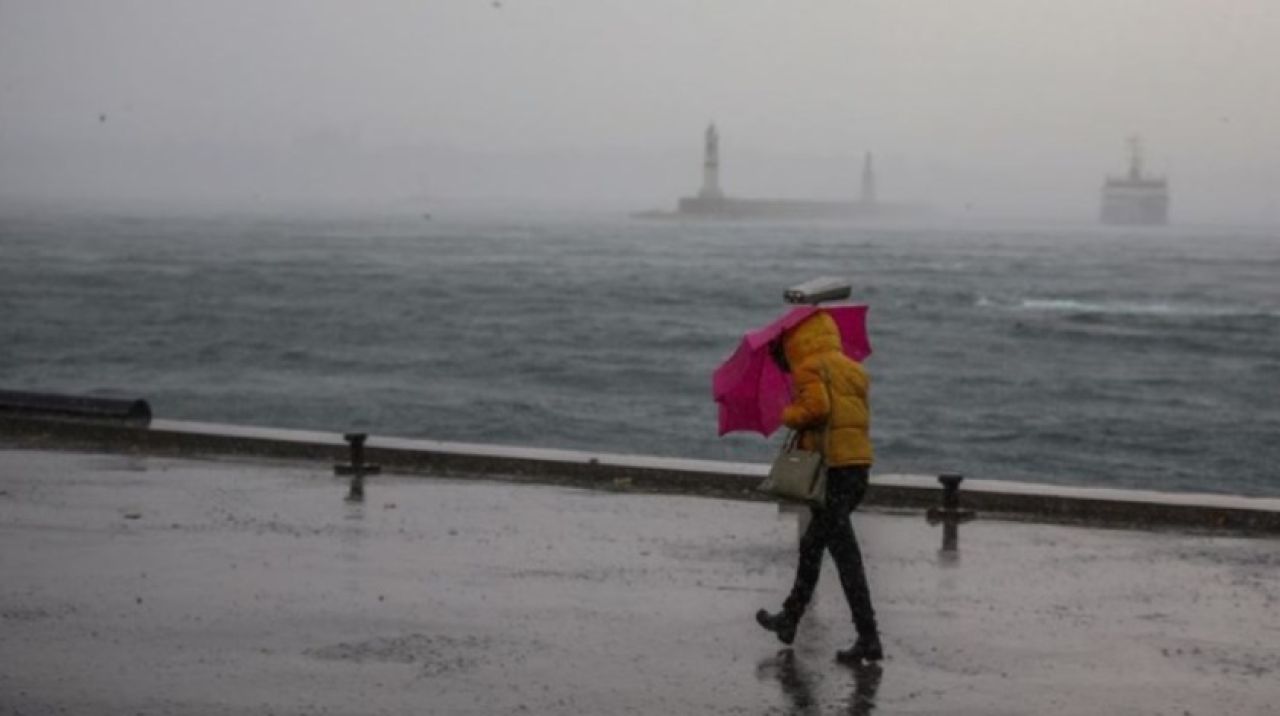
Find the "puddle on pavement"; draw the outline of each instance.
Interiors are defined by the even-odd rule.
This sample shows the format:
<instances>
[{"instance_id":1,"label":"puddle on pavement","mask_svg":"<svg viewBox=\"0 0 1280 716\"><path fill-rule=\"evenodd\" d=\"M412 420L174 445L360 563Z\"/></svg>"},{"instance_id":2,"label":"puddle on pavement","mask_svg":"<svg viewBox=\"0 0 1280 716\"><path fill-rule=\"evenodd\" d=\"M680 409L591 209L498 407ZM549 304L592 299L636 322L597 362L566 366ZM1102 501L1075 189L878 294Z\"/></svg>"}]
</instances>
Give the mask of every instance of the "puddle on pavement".
<instances>
[{"instance_id":1,"label":"puddle on pavement","mask_svg":"<svg viewBox=\"0 0 1280 716\"><path fill-rule=\"evenodd\" d=\"M358 663L380 663L416 665L424 676L453 674L470 670L486 662L486 654L494 653L494 640L481 636L455 637L415 633L396 637L379 637L357 642L344 642L305 651L306 655L317 659Z\"/></svg>"}]
</instances>

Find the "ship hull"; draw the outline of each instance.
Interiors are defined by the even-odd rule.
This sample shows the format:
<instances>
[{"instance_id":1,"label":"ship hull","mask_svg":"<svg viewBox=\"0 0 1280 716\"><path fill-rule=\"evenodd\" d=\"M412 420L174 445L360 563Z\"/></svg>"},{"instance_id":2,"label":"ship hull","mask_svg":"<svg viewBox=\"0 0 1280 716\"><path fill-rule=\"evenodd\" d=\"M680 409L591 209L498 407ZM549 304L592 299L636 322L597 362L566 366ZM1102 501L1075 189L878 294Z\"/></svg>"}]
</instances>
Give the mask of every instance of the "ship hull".
<instances>
[{"instance_id":1,"label":"ship hull","mask_svg":"<svg viewBox=\"0 0 1280 716\"><path fill-rule=\"evenodd\" d=\"M1151 181L1129 182L1112 182L1107 183L1103 190L1099 217L1102 223L1112 225L1168 225L1169 201L1167 186L1164 182Z\"/></svg>"}]
</instances>

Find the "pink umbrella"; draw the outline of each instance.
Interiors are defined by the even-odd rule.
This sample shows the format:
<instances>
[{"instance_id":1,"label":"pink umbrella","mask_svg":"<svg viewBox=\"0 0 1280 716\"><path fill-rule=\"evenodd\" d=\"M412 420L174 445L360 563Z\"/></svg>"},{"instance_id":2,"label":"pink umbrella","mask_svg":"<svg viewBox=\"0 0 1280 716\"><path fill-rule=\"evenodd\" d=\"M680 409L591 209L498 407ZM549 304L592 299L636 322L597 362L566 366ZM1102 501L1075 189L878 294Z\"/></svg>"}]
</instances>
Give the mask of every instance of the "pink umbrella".
<instances>
[{"instance_id":1,"label":"pink umbrella","mask_svg":"<svg viewBox=\"0 0 1280 716\"><path fill-rule=\"evenodd\" d=\"M719 405L719 435L740 430L758 432L768 437L781 425L781 412L790 401L790 379L777 366L770 356L769 345L787 330L799 324L817 311L825 311L833 318L840 332L844 353L854 360L861 361L872 353L866 331L867 305L833 304L832 305L795 307L767 326L747 332L734 354L717 368L713 375L713 396Z\"/></svg>"}]
</instances>

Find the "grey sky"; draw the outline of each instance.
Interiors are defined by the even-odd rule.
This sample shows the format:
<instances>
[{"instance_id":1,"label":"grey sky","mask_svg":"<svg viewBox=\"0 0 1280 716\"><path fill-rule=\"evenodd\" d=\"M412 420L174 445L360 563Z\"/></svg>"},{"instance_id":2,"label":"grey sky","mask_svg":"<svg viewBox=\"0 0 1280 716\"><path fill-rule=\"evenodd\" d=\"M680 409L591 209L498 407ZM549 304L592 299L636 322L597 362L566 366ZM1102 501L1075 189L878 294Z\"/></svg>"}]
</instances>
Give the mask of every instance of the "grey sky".
<instances>
[{"instance_id":1,"label":"grey sky","mask_svg":"<svg viewBox=\"0 0 1280 716\"><path fill-rule=\"evenodd\" d=\"M855 191L862 151L876 151L884 198L931 203L948 210L1070 218L1091 216L1102 174L1122 168L1124 136L1139 130L1146 140L1150 166L1172 178L1175 219L1280 223L1280 4L1270 0L809 0L500 0L321 2L0 0L0 193L16 196L130 197L262 201L305 198L428 203L486 196L635 208L665 206L697 186L701 130L711 118L721 125L725 190L744 195L836 196Z\"/></svg>"}]
</instances>

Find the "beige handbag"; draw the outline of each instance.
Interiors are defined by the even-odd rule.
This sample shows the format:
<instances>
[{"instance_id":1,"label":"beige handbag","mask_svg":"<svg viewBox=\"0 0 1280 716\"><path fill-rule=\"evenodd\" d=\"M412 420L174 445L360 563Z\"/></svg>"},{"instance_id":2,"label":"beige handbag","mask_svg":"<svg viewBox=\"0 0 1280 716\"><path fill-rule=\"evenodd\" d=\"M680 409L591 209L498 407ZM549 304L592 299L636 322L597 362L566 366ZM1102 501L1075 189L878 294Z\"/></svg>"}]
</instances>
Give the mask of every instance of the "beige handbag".
<instances>
[{"instance_id":1,"label":"beige handbag","mask_svg":"<svg viewBox=\"0 0 1280 716\"><path fill-rule=\"evenodd\" d=\"M827 448L828 428L824 422L822 432L823 451L801 450L798 446L798 432L790 431L781 451L772 464L768 476L757 486L757 490L783 500L801 502L820 509L825 506L827 474L824 457ZM824 372L824 387L827 391L829 404L831 404L830 388Z\"/></svg>"}]
</instances>

